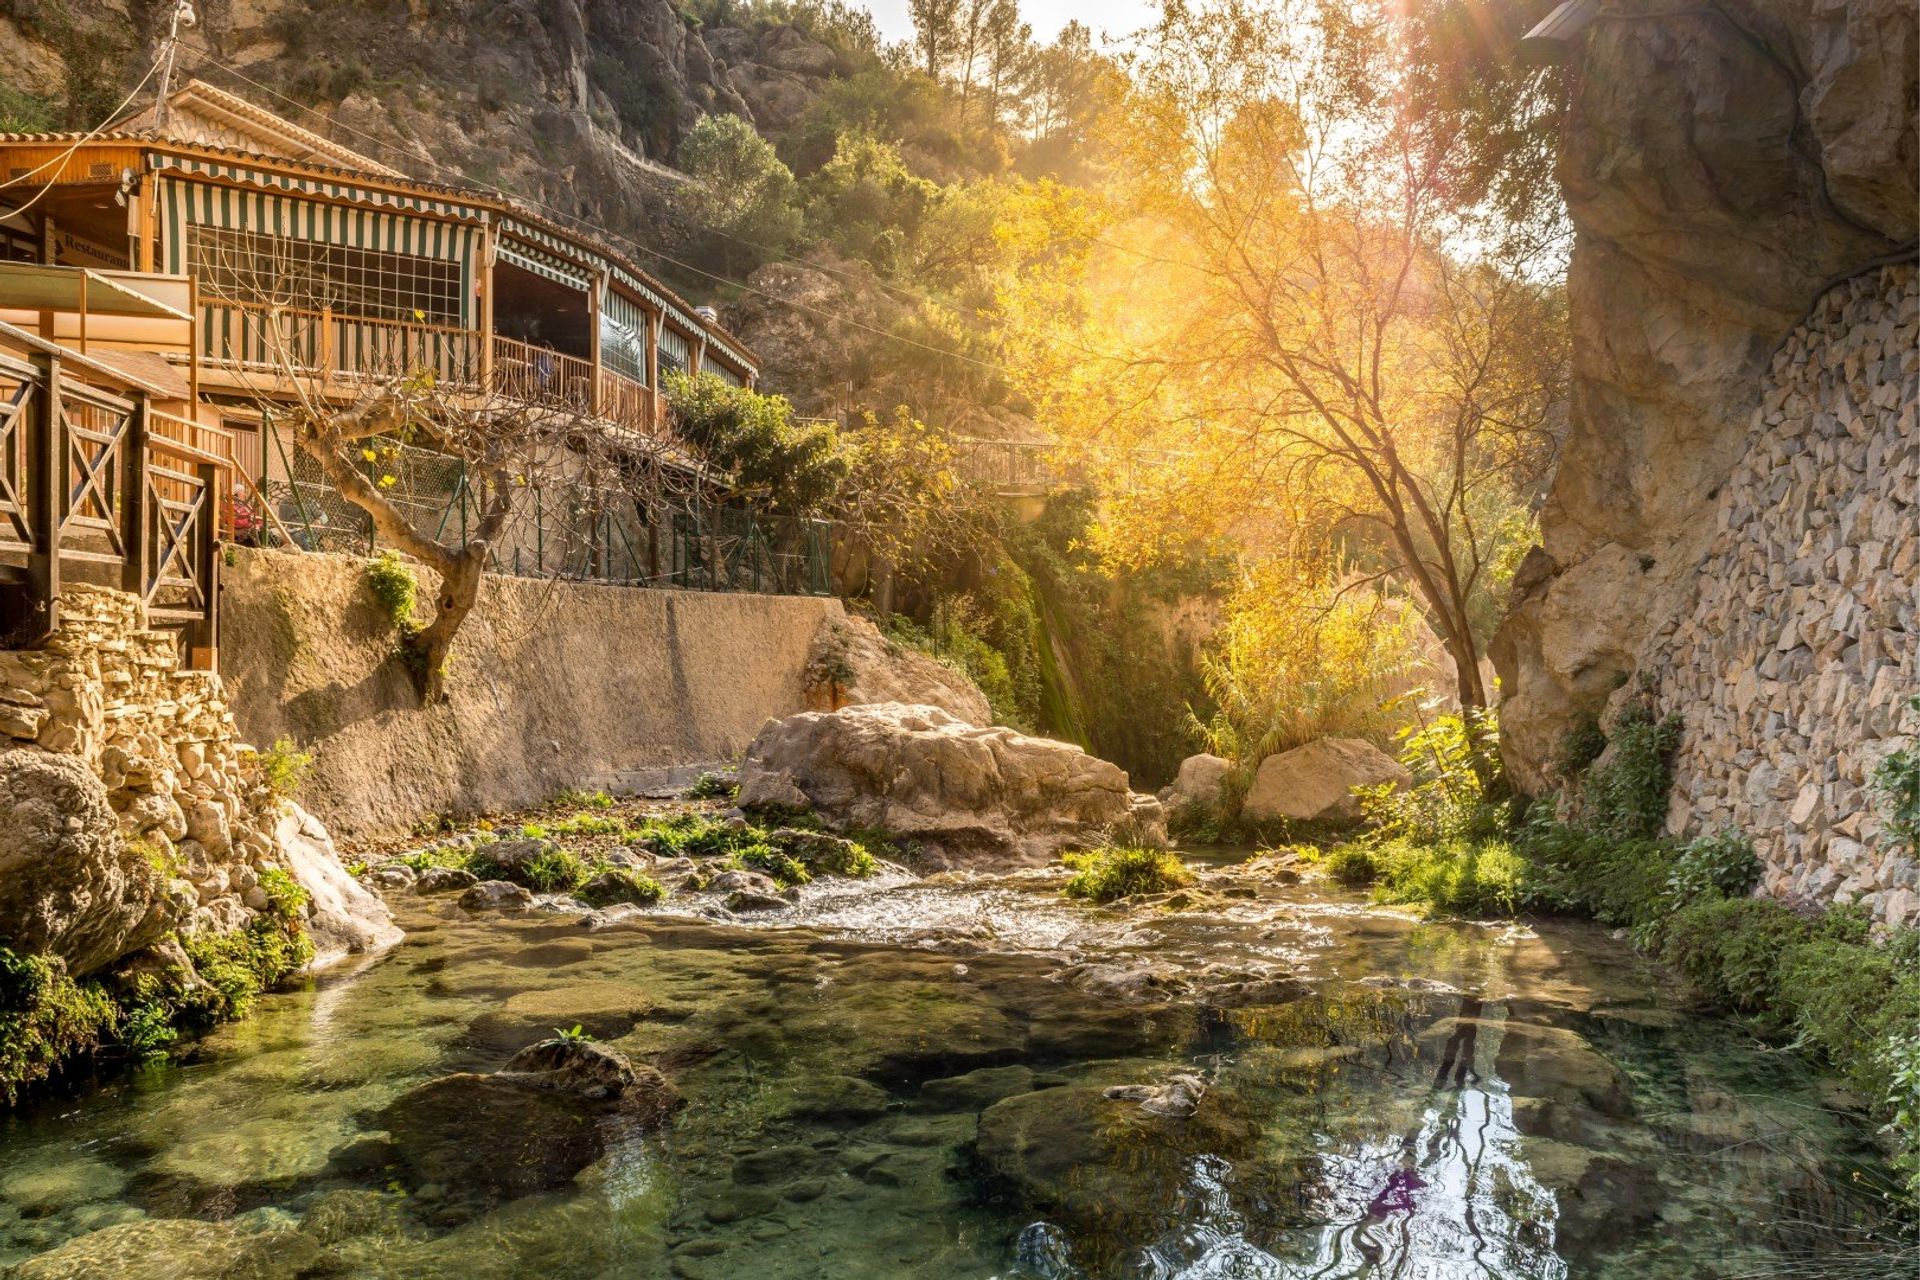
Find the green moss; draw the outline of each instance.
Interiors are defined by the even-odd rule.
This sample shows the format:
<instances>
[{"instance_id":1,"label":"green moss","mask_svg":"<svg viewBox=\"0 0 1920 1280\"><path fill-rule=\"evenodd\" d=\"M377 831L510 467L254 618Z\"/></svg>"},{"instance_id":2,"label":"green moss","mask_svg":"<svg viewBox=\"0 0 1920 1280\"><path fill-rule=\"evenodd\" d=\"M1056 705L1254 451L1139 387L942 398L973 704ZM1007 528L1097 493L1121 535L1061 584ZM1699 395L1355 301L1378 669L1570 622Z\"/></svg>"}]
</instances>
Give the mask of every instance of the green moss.
<instances>
[{"instance_id":1,"label":"green moss","mask_svg":"<svg viewBox=\"0 0 1920 1280\"><path fill-rule=\"evenodd\" d=\"M556 807L579 809L607 809L614 806L614 799L609 793L603 790L588 791L575 788L561 790L554 798L553 803Z\"/></svg>"},{"instance_id":2,"label":"green moss","mask_svg":"<svg viewBox=\"0 0 1920 1280\"><path fill-rule=\"evenodd\" d=\"M722 800L730 802L736 798L738 787L718 774L709 772L702 774L691 789L686 793L689 798L703 800ZM847 678L851 679L850 673Z\"/></svg>"},{"instance_id":3,"label":"green moss","mask_svg":"<svg viewBox=\"0 0 1920 1280\"><path fill-rule=\"evenodd\" d=\"M626 834L626 824L619 818L583 811L562 820L548 824L543 832L555 835L592 836L604 835L621 836Z\"/></svg>"},{"instance_id":4,"label":"green moss","mask_svg":"<svg viewBox=\"0 0 1920 1280\"><path fill-rule=\"evenodd\" d=\"M1068 896L1099 902L1109 902L1128 896L1169 891L1191 883L1194 877L1175 854L1167 850L1133 846L1116 846L1080 853L1068 853L1062 861L1075 872L1062 891Z\"/></svg>"}]
</instances>

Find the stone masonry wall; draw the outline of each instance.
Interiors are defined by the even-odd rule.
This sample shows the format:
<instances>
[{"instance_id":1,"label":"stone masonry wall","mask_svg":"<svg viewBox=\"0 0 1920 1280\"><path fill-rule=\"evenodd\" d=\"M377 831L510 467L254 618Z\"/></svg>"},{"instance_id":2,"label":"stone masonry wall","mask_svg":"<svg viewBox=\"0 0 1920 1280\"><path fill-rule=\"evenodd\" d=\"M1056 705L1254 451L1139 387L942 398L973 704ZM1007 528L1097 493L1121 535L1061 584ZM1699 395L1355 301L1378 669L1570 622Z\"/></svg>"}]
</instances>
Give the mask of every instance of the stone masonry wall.
<instances>
[{"instance_id":1,"label":"stone masonry wall","mask_svg":"<svg viewBox=\"0 0 1920 1280\"><path fill-rule=\"evenodd\" d=\"M1764 863L1763 890L1786 898L1864 900L1881 920L1920 919L1920 864L1885 833L1871 776L1880 759L1920 734L1920 717L1904 708L1920 689L1920 342L1920 273L1908 264L1870 272L1831 289L1773 357L1752 423L1749 448L1719 492L1711 544L1694 571L1695 599L1654 633L1640 654L1639 669L1661 712L1678 712L1685 724L1669 826L1676 835L1736 830L1751 837Z\"/></svg>"},{"instance_id":2,"label":"stone masonry wall","mask_svg":"<svg viewBox=\"0 0 1920 1280\"><path fill-rule=\"evenodd\" d=\"M61 627L39 649L0 652L0 747L29 748L78 759L102 784L122 841L140 842L158 869L174 884L177 901L161 911L165 925L222 932L240 927L267 904L257 872L274 860L276 808L249 793L241 760L243 751L217 674L180 669L174 635L150 628L135 596L71 583L61 597Z\"/></svg>"}]
</instances>

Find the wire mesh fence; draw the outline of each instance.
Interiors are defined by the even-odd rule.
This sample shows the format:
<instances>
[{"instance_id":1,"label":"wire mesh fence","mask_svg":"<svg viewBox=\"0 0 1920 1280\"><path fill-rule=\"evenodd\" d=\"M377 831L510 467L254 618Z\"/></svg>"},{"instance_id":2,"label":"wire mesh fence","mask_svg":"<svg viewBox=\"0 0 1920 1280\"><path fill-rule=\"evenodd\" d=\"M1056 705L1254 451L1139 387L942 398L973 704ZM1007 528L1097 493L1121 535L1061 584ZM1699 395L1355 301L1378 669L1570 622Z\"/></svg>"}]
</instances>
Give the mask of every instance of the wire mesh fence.
<instances>
[{"instance_id":1,"label":"wire mesh fence","mask_svg":"<svg viewBox=\"0 0 1920 1280\"><path fill-rule=\"evenodd\" d=\"M667 586L697 590L813 595L831 594L831 526L825 521L773 520L757 512L686 497L652 502L628 490L600 488L562 476L531 479L490 549L491 569L499 574L634 586ZM268 446L286 479L267 479L261 487L279 522L253 521L266 545L284 544L279 528L301 549L370 555L380 548L371 518L327 481L318 463L300 450ZM481 517L461 459L414 446L370 440L358 465L413 526L440 542L463 543Z\"/></svg>"}]
</instances>

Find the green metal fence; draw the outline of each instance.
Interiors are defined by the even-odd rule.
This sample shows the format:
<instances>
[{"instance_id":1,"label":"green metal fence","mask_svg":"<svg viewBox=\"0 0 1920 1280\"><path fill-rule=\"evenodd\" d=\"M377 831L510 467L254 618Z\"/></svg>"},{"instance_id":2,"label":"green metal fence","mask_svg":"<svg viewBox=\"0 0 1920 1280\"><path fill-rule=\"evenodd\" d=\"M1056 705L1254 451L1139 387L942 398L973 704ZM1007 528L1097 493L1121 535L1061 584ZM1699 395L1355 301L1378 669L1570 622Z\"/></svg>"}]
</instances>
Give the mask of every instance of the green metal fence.
<instances>
[{"instance_id":1,"label":"green metal fence","mask_svg":"<svg viewBox=\"0 0 1920 1280\"><path fill-rule=\"evenodd\" d=\"M760 512L719 504L650 508L628 491L595 488L559 477L530 484L491 548L491 570L501 574L620 585L800 595L831 595L832 528L828 521L773 521ZM447 544L464 542L480 515L462 460L421 448L373 440L364 469L416 528ZM379 550L371 518L332 487L311 457L280 442L276 432L267 450L288 480L262 480L262 489L286 532L300 548L366 555ZM259 539L270 545L283 541L273 521L253 520Z\"/></svg>"}]
</instances>

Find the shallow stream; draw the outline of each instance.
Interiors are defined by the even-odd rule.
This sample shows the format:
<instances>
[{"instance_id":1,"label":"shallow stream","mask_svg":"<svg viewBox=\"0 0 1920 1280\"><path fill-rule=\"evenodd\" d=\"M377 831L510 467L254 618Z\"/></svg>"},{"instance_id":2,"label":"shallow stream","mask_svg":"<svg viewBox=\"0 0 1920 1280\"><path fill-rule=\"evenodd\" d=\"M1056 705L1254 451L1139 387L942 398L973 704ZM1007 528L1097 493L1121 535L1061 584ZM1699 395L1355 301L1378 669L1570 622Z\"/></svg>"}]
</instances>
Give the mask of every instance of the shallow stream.
<instances>
[{"instance_id":1,"label":"shallow stream","mask_svg":"<svg viewBox=\"0 0 1920 1280\"><path fill-rule=\"evenodd\" d=\"M1424 922L1318 889L1220 877L1199 907L1117 912L1064 903L1052 878L1030 875L812 886L794 912L736 923L656 912L594 930L570 915L466 916L448 899L395 898L409 940L392 953L328 973L202 1042L188 1059L25 1110L0 1129L0 1261L21 1276L709 1277L1066 1280L1070 1277L1741 1277L1819 1261L1871 1224L1877 1166L1866 1121L1845 1112L1793 1056L1767 1051L1724 1023L1684 1014L1660 974L1596 928ZM378 1113L406 1090L451 1071L492 1071L524 1045L573 1025L670 1076L687 1100L666 1129L622 1132L602 1159L561 1187L493 1204L457 1185L409 1185L393 1172ZM1183 1070L1209 1085L1193 1117L1169 1118L1104 1092L1112 1084L1161 1084ZM499 1141L477 1117L462 1156L486 1161Z\"/></svg>"}]
</instances>

